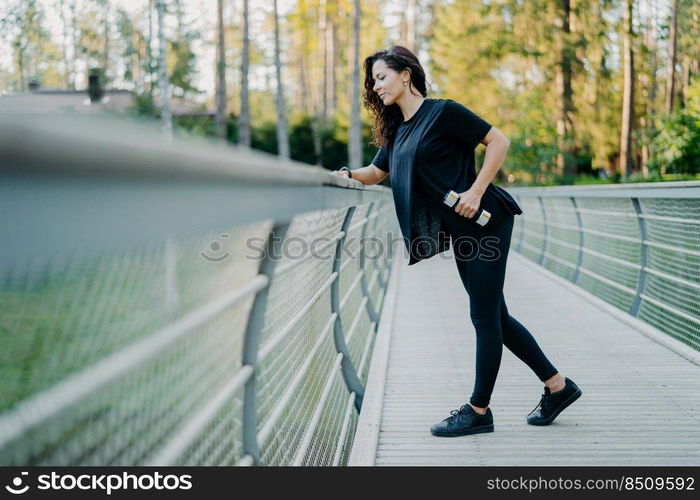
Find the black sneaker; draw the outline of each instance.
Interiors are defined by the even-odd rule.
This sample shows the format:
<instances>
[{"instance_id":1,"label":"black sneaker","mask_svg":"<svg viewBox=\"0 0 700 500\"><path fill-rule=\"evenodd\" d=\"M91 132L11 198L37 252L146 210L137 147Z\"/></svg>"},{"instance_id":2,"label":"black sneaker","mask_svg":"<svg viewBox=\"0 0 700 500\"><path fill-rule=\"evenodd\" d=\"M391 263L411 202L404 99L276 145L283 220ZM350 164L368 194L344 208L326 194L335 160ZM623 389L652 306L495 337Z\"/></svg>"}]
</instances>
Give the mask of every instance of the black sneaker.
<instances>
[{"instance_id":1,"label":"black sneaker","mask_svg":"<svg viewBox=\"0 0 700 500\"><path fill-rule=\"evenodd\" d=\"M469 404L465 404L458 410L451 410L451 416L442 421L431 426L431 433L436 436L448 437L489 432L493 432L494 428L493 423L493 416L489 407L484 415L475 412Z\"/></svg>"},{"instance_id":2,"label":"black sneaker","mask_svg":"<svg viewBox=\"0 0 700 500\"><path fill-rule=\"evenodd\" d=\"M527 417L527 423L533 425L539 425L541 426L550 424L561 412L581 396L582 392L580 388L571 380L565 376L565 387L558 391L552 393L549 388L545 386L544 392L536 408L530 412Z\"/></svg>"}]
</instances>

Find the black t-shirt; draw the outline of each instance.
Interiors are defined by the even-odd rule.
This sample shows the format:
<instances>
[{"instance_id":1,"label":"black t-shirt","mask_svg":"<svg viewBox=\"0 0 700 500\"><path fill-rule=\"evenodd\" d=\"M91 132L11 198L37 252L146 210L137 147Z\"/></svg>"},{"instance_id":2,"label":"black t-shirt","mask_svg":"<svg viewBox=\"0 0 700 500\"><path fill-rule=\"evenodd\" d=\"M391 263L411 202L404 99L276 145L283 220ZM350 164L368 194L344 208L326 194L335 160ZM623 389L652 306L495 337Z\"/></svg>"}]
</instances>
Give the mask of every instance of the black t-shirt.
<instances>
[{"instance_id":1,"label":"black t-shirt","mask_svg":"<svg viewBox=\"0 0 700 500\"><path fill-rule=\"evenodd\" d=\"M446 193L450 190L461 192L466 191L476 179L475 159L474 150L490 129L492 125L465 106L447 98L444 106L432 125L428 128L416 148L415 163L415 179L416 193L430 203L441 203ZM399 124L393 145L394 151L408 146L410 142L418 140L412 132L420 120L426 116L427 108L436 104L440 100L426 98L411 118ZM389 172L389 161L386 147L381 147L376 154L372 163L383 171Z\"/></svg>"}]
</instances>

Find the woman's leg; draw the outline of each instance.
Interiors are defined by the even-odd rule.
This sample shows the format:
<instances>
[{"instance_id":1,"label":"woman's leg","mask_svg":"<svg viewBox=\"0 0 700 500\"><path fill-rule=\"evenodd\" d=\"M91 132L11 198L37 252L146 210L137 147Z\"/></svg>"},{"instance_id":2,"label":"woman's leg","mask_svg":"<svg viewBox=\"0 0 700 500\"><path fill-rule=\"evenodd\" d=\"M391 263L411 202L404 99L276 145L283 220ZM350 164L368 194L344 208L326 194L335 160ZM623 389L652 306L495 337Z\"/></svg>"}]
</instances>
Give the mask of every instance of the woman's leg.
<instances>
[{"instance_id":1,"label":"woman's leg","mask_svg":"<svg viewBox=\"0 0 700 500\"><path fill-rule=\"evenodd\" d=\"M530 332L519 322L509 314L504 297L502 294L500 313L501 319L502 336L504 344L510 351L531 368L541 381L545 382L556 375L557 371L547 358Z\"/></svg>"},{"instance_id":2,"label":"woman's leg","mask_svg":"<svg viewBox=\"0 0 700 500\"><path fill-rule=\"evenodd\" d=\"M455 259L460 276L469 296L470 304L470 316L476 332L476 362L474 387L469 402L473 407L484 408L488 406L500 366L503 342L501 305L506 263L514 219L509 213L499 225L486 231L472 230L462 225L452 223L450 228Z\"/></svg>"}]
</instances>

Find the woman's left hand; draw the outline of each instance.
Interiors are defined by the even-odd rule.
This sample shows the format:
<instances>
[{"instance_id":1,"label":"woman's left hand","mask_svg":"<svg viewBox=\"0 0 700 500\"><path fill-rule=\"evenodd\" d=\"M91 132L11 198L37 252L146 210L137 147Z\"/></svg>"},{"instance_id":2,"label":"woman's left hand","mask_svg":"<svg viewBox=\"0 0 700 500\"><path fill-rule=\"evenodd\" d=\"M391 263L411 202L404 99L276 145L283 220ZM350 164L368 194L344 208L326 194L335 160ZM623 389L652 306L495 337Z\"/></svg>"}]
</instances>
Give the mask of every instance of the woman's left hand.
<instances>
[{"instance_id":1,"label":"woman's left hand","mask_svg":"<svg viewBox=\"0 0 700 500\"><path fill-rule=\"evenodd\" d=\"M460 198L454 209L457 213L464 217L471 218L476 214L479 208L482 195L470 188L469 190L459 194Z\"/></svg>"}]
</instances>

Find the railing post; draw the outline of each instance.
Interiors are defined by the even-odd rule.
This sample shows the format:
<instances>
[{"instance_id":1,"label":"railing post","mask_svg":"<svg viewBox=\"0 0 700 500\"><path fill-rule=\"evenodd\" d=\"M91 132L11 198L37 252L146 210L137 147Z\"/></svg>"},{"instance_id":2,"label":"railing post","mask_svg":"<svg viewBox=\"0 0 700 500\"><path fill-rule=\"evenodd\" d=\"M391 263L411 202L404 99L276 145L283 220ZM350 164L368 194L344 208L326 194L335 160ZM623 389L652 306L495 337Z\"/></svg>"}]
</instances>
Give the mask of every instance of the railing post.
<instances>
[{"instance_id":1,"label":"railing post","mask_svg":"<svg viewBox=\"0 0 700 500\"><path fill-rule=\"evenodd\" d=\"M579 247L575 271L571 281L576 284L580 275L580 270L582 263L583 253L584 237L583 226L581 216L574 196L571 196L570 199L574 209L577 218L577 222L579 230Z\"/></svg>"},{"instance_id":2,"label":"railing post","mask_svg":"<svg viewBox=\"0 0 700 500\"><path fill-rule=\"evenodd\" d=\"M360 411L364 394L364 388L358 377L356 369L353 365L345 339L343 326L341 317L339 284L340 282L340 269L342 261L342 249L347 236L347 232L353 217L356 207L349 207L342 225L343 236L339 238L336 245L336 249L332 272L338 273L338 275L331 285L331 310L336 316L333 327L334 329L334 339L337 352L342 353L341 369L343 377L349 392L355 392L356 396L355 401L355 406L358 412ZM360 272L365 272L361 267Z\"/></svg>"},{"instance_id":3,"label":"railing post","mask_svg":"<svg viewBox=\"0 0 700 500\"><path fill-rule=\"evenodd\" d=\"M631 198L632 204L636 214L639 226L641 243L640 268L638 282L635 297L628 313L635 317L638 315L642 300L641 296L644 292L646 287L647 275L645 268L648 266L648 247L646 243L647 237L647 232L645 220L642 216L641 206L638 198Z\"/></svg>"},{"instance_id":4,"label":"railing post","mask_svg":"<svg viewBox=\"0 0 700 500\"><path fill-rule=\"evenodd\" d=\"M541 253L539 260L539 264L543 266L546 250L547 250L548 242L547 238L548 236L548 229L546 212L543 201L541 196L537 196L538 201L539 201L542 213L542 217L544 222L544 228L543 243Z\"/></svg>"},{"instance_id":5,"label":"railing post","mask_svg":"<svg viewBox=\"0 0 700 500\"><path fill-rule=\"evenodd\" d=\"M254 465L260 465L260 448L257 438L256 381L258 366L258 353L269 291L274 271L280 257L274 258L274 241L277 237L283 242L289 228L289 222L278 225L274 225L269 232L262 261L259 267L259 273L268 276L268 285L257 293L253 302L246 327L243 344L242 363L253 367L253 373L244 386L244 393L242 421L243 454L252 456Z\"/></svg>"}]
</instances>

